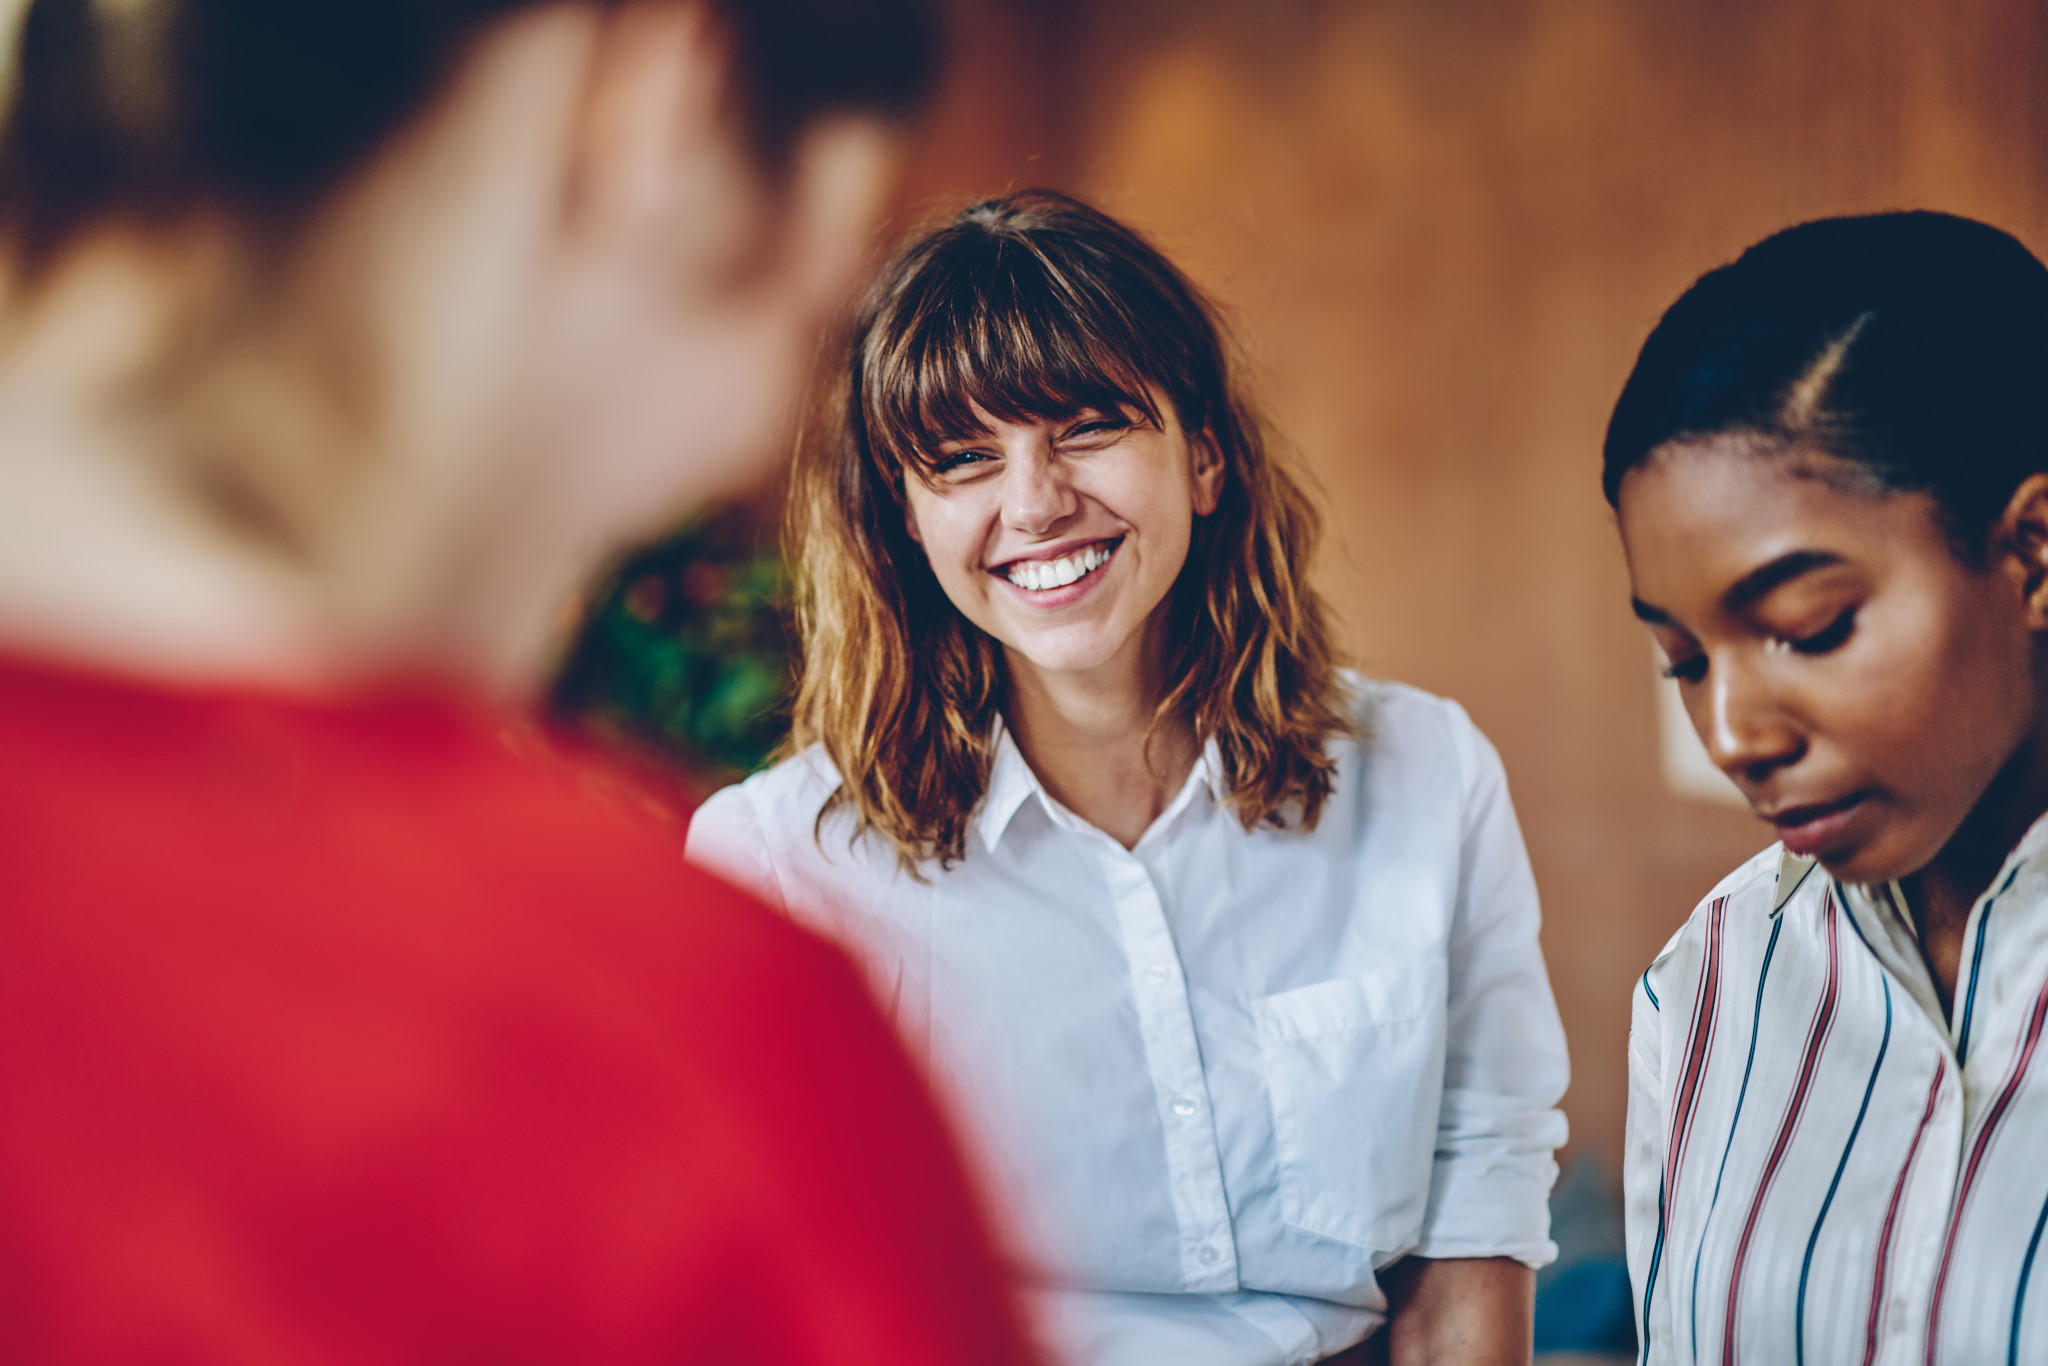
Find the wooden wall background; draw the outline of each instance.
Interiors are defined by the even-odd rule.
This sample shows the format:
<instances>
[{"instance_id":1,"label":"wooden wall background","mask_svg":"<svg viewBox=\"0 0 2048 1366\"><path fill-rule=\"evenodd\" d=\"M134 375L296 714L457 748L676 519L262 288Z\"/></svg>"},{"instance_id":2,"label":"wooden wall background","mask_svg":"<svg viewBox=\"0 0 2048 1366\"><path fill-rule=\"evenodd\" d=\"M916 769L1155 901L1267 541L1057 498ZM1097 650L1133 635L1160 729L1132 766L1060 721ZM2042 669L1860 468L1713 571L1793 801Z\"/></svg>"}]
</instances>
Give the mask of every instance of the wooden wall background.
<instances>
[{"instance_id":1,"label":"wooden wall background","mask_svg":"<svg viewBox=\"0 0 2048 1366\"><path fill-rule=\"evenodd\" d=\"M1668 795L1659 777L1649 647L1626 611L1626 579L1597 479L1597 449L1611 400L1654 317L1698 274L1774 228L1814 215L1890 207L1938 207L1982 217L2048 245L2048 5L2011 0L1063 0L981 0L963 5L955 68L911 182L920 205L1045 183L1087 195L1152 234L1232 312L1276 426L1320 482L1331 532L1316 569L1361 667L1459 698L1502 751L1546 903L1546 949L1575 1055L1570 1109L1577 1150L1615 1159L1621 1139L1629 984L1710 884L1769 837L1747 816Z\"/></svg>"}]
</instances>

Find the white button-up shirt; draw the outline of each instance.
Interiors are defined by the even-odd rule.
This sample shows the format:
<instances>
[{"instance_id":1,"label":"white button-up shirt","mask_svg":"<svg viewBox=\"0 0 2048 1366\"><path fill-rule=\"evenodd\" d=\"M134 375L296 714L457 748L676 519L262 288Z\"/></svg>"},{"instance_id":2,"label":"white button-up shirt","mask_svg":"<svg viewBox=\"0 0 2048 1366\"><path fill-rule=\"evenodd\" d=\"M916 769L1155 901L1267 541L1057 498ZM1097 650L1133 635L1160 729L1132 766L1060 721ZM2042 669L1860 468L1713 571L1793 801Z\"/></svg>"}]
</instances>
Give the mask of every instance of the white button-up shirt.
<instances>
[{"instance_id":1,"label":"white button-up shirt","mask_svg":"<svg viewBox=\"0 0 2048 1366\"><path fill-rule=\"evenodd\" d=\"M1401 1256L1552 1258L1546 1203L1565 1126L1556 1105L1567 1081L1566 1051L1538 945L1538 901L1496 753L1457 706L1402 686L1351 681L1365 740L1338 742L1335 790L1315 831L1245 828L1220 801L1213 745L1168 808L1130 850L1054 801L1005 733L963 862L909 877L880 840L852 841L845 811L817 823L837 779L820 753L804 753L711 798L689 831L692 857L853 947L916 1053L958 1104L1024 1240L1076 1359L1120 1366L1270 1366L1314 1360L1366 1337L1386 1308L1375 1272Z\"/></svg>"},{"instance_id":2,"label":"white button-up shirt","mask_svg":"<svg viewBox=\"0 0 2048 1366\"><path fill-rule=\"evenodd\" d=\"M1715 889L1640 982L1633 1014L1627 1172L1629 1250L1647 1363L1785 1363L1789 1366L1970 1366L2048 1362L2048 1272L2040 1256L2048 1207L2048 820L2033 827L1969 916L1952 1013L1944 1013L1898 888L1842 886L1811 861L1768 849Z\"/></svg>"}]
</instances>

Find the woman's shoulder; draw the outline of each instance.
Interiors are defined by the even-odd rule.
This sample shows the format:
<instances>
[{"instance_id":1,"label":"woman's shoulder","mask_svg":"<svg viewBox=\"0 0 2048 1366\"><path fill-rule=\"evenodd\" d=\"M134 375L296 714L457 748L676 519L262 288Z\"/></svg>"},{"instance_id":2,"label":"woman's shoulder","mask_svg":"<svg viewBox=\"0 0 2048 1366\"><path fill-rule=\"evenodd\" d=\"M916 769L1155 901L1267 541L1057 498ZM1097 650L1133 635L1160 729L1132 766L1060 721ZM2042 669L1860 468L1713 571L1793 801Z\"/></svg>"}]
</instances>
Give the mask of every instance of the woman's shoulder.
<instances>
[{"instance_id":1,"label":"woman's shoulder","mask_svg":"<svg viewBox=\"0 0 2048 1366\"><path fill-rule=\"evenodd\" d=\"M1769 933L1769 923L1775 910L1804 885L1813 862L1789 856L1780 844L1773 844L1739 865L1703 896L1648 968L1638 986L1655 1005L1670 985L1692 978L1708 954L1730 939Z\"/></svg>"},{"instance_id":2,"label":"woman's shoulder","mask_svg":"<svg viewBox=\"0 0 2048 1366\"><path fill-rule=\"evenodd\" d=\"M822 745L812 745L711 795L701 809L742 805L767 818L800 817L814 822L841 784L839 774Z\"/></svg>"},{"instance_id":3,"label":"woman's shoulder","mask_svg":"<svg viewBox=\"0 0 2048 1366\"><path fill-rule=\"evenodd\" d=\"M776 849L786 844L788 831L801 831L806 841L814 834L840 784L838 773L822 746L813 745L713 794L700 805L691 821L690 840L693 856L699 848L740 842Z\"/></svg>"},{"instance_id":4,"label":"woman's shoulder","mask_svg":"<svg viewBox=\"0 0 2048 1366\"><path fill-rule=\"evenodd\" d=\"M817 880L844 881L852 874L860 886L894 884L902 868L893 849L872 832L861 833L852 806L834 801L842 786L838 770L821 746L814 745L787 757L768 768L713 794L695 811L688 834L688 854L696 861L725 871L740 861L756 870L750 886L771 871L778 881L792 886Z\"/></svg>"},{"instance_id":5,"label":"woman's shoulder","mask_svg":"<svg viewBox=\"0 0 2048 1366\"><path fill-rule=\"evenodd\" d=\"M1352 748L1361 765L1459 773L1468 784L1480 769L1499 765L1495 750L1458 702L1408 684L1368 676L1349 670L1340 670L1339 685L1347 713L1356 731L1342 743Z\"/></svg>"}]
</instances>

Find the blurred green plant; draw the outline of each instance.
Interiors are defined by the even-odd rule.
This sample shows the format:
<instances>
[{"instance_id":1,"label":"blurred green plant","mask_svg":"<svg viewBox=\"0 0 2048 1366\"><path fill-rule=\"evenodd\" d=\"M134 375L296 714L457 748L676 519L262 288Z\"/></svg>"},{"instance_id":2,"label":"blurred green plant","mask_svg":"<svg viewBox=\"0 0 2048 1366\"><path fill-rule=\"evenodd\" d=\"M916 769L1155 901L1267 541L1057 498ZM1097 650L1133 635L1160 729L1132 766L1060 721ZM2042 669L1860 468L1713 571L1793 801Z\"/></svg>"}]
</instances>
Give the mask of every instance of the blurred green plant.
<instances>
[{"instance_id":1,"label":"blurred green plant","mask_svg":"<svg viewBox=\"0 0 2048 1366\"><path fill-rule=\"evenodd\" d=\"M558 676L551 703L558 719L682 765L702 782L727 780L762 768L786 734L795 652L786 567L753 517L730 512L694 522L629 557L598 592Z\"/></svg>"}]
</instances>

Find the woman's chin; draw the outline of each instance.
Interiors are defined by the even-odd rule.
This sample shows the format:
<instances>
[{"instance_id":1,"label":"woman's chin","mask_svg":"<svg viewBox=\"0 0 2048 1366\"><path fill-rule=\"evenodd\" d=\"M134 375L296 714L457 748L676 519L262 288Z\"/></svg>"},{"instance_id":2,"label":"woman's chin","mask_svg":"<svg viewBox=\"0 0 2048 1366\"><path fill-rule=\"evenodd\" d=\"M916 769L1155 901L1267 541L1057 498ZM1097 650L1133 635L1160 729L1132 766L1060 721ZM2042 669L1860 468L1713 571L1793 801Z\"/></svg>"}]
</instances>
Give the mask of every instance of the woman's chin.
<instances>
[{"instance_id":1,"label":"woman's chin","mask_svg":"<svg viewBox=\"0 0 2048 1366\"><path fill-rule=\"evenodd\" d=\"M1122 640L1106 641L1087 632L1036 632L1030 637L1002 642L1013 665L1021 664L1042 675L1085 676L1097 674L1111 666L1124 652Z\"/></svg>"},{"instance_id":2,"label":"woman's chin","mask_svg":"<svg viewBox=\"0 0 2048 1366\"><path fill-rule=\"evenodd\" d=\"M1829 875L1840 882L1867 885L1879 885L1908 878L1924 869L1932 860L1935 853L1922 852L1918 847L1919 842L1887 838L1882 833L1874 838L1844 847L1817 851L1813 857Z\"/></svg>"}]
</instances>

